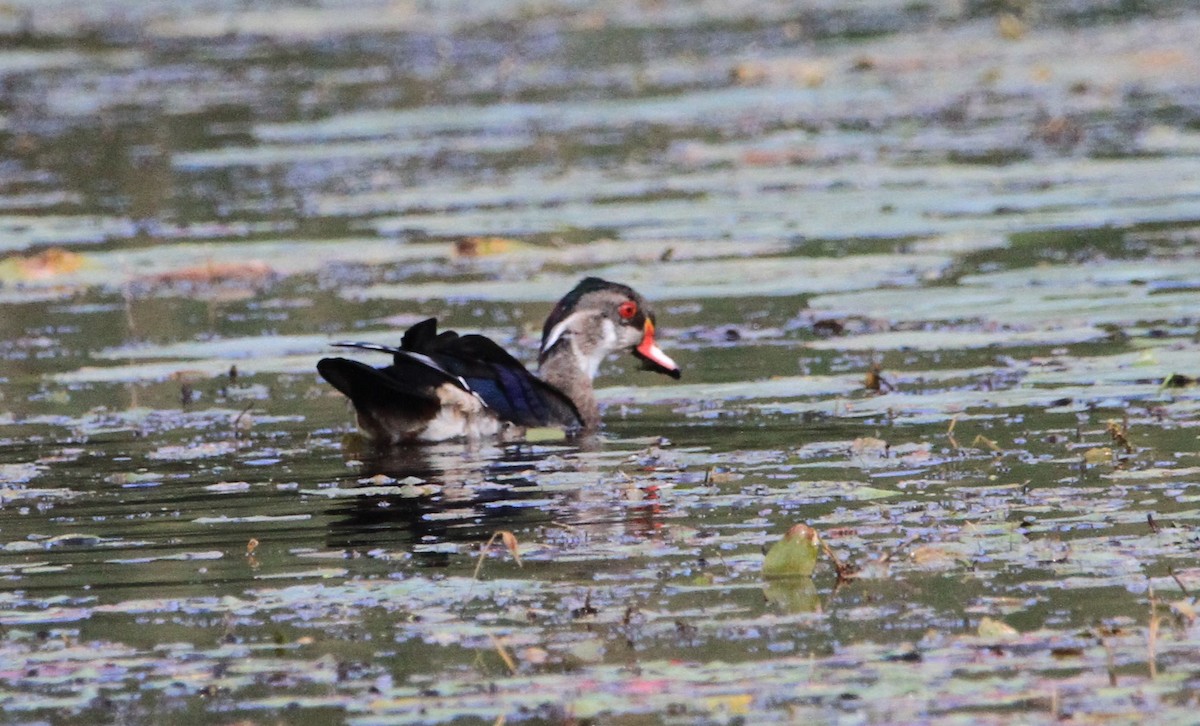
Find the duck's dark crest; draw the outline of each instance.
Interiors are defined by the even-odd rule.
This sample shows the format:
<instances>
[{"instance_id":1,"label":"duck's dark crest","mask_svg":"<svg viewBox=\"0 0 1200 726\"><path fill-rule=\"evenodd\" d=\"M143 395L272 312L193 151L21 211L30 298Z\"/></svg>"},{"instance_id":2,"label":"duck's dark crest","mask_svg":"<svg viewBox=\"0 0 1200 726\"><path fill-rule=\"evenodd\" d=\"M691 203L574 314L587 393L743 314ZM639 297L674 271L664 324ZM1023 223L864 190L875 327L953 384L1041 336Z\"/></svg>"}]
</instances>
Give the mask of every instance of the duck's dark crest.
<instances>
[{"instance_id":1,"label":"duck's dark crest","mask_svg":"<svg viewBox=\"0 0 1200 726\"><path fill-rule=\"evenodd\" d=\"M608 290L615 291L632 298L638 296L631 288L623 284L610 282L597 277L590 276L583 279L557 303L547 318L543 326L539 363L544 363L549 351L547 347L547 342L554 328L576 310L582 297L590 293Z\"/></svg>"}]
</instances>

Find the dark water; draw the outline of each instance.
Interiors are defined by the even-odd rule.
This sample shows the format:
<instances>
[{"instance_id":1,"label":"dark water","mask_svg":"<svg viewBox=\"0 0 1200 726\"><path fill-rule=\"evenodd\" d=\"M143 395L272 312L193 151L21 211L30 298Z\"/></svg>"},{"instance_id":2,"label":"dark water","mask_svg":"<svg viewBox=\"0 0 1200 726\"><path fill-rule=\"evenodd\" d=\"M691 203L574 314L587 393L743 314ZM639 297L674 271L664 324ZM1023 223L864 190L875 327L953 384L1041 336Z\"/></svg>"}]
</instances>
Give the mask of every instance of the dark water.
<instances>
[{"instance_id":1,"label":"dark water","mask_svg":"<svg viewBox=\"0 0 1200 726\"><path fill-rule=\"evenodd\" d=\"M1197 413L1200 212L1197 14L1170 3L1052 5L859 3L763 4L752 13L716 3L502 4L10 3L0 13L0 253L0 706L11 723L785 722L912 723L1092 721L1189 723L1196 681ZM628 282L654 300L663 345L687 372L678 384L614 359L601 372L606 428L600 441L374 451L354 438L346 403L314 374L331 341L352 338L394 343L405 326L435 314L443 326L487 333L528 361L551 304L587 273ZM763 552L797 522L807 522L859 577L841 583L824 555L812 581L763 581ZM498 543L479 564L480 546L499 530L516 535L521 565ZM864 385L873 363L882 371L880 391Z\"/></svg>"}]
</instances>

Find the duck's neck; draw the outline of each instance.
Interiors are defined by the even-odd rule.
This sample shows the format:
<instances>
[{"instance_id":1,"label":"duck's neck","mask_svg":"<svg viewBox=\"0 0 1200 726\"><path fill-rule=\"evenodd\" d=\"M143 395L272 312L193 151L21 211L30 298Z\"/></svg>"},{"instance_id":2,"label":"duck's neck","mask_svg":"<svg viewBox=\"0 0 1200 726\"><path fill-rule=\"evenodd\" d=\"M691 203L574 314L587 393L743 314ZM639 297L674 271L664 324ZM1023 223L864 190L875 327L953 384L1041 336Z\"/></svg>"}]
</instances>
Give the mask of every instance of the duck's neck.
<instances>
[{"instance_id":1,"label":"duck's neck","mask_svg":"<svg viewBox=\"0 0 1200 726\"><path fill-rule=\"evenodd\" d=\"M599 362L581 354L574 340L568 338L558 342L539 366L539 377L562 392L573 402L581 417L585 431L596 431L601 423L599 407L595 397L592 380Z\"/></svg>"}]
</instances>

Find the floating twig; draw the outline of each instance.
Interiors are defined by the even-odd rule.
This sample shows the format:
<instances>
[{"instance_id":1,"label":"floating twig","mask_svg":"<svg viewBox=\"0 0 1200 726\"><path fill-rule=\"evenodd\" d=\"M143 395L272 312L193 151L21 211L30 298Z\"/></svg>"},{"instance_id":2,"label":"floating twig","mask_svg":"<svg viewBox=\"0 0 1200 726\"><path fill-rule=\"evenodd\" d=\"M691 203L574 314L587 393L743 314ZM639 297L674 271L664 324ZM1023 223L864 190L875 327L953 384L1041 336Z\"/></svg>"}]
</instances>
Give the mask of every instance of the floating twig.
<instances>
[{"instance_id":1,"label":"floating twig","mask_svg":"<svg viewBox=\"0 0 1200 726\"><path fill-rule=\"evenodd\" d=\"M1147 631L1147 661L1149 672L1149 679L1154 680L1157 676L1157 637L1162 618L1157 614L1158 602L1152 587L1149 589L1150 607L1150 613Z\"/></svg>"},{"instance_id":2,"label":"floating twig","mask_svg":"<svg viewBox=\"0 0 1200 726\"><path fill-rule=\"evenodd\" d=\"M899 544L884 556L881 560L882 563L889 563L894 557L897 554L919 540L921 535L913 535Z\"/></svg>"},{"instance_id":3,"label":"floating twig","mask_svg":"<svg viewBox=\"0 0 1200 726\"><path fill-rule=\"evenodd\" d=\"M480 555L472 578L478 580L486 555L491 546L497 539L501 540L518 565L523 568L523 564L520 558L519 551L519 544L516 537L512 532L505 530L500 530L493 533L481 549Z\"/></svg>"},{"instance_id":4,"label":"floating twig","mask_svg":"<svg viewBox=\"0 0 1200 726\"><path fill-rule=\"evenodd\" d=\"M1187 588L1180 579L1172 567L1168 567L1168 572L1170 576L1175 582L1180 589L1184 596L1191 600L1192 596Z\"/></svg>"},{"instance_id":5,"label":"floating twig","mask_svg":"<svg viewBox=\"0 0 1200 726\"><path fill-rule=\"evenodd\" d=\"M996 444L996 442L980 434L976 436L972 442L972 446L982 443L996 454L1003 453L1003 449Z\"/></svg>"},{"instance_id":6,"label":"floating twig","mask_svg":"<svg viewBox=\"0 0 1200 726\"><path fill-rule=\"evenodd\" d=\"M1101 643L1105 650L1106 654L1106 665L1110 686L1115 688L1118 684L1115 661L1115 654L1111 642L1105 637L1101 637Z\"/></svg>"},{"instance_id":7,"label":"floating twig","mask_svg":"<svg viewBox=\"0 0 1200 726\"><path fill-rule=\"evenodd\" d=\"M493 644L497 652L509 670L511 674L515 675L517 671L517 666L511 655L507 651L501 642L493 635L489 633L489 637Z\"/></svg>"},{"instance_id":8,"label":"floating twig","mask_svg":"<svg viewBox=\"0 0 1200 726\"><path fill-rule=\"evenodd\" d=\"M844 564L836 555L825 540L821 538L821 546L833 565L836 572L838 585L853 580L858 574L859 568L851 564Z\"/></svg>"}]
</instances>

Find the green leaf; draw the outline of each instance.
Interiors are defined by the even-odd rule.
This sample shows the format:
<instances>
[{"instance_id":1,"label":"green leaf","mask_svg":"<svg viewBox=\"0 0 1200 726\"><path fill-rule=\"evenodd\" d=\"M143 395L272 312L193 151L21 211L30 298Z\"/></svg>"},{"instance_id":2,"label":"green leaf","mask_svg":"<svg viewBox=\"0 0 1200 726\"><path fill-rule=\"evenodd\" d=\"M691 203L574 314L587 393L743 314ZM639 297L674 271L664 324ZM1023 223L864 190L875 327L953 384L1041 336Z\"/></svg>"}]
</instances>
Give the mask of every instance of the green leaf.
<instances>
[{"instance_id":1,"label":"green leaf","mask_svg":"<svg viewBox=\"0 0 1200 726\"><path fill-rule=\"evenodd\" d=\"M791 577L810 577L814 569L820 547L820 537L814 529L804 524L797 524L790 528L781 540L771 547L766 556L763 565L763 575L768 578Z\"/></svg>"}]
</instances>

